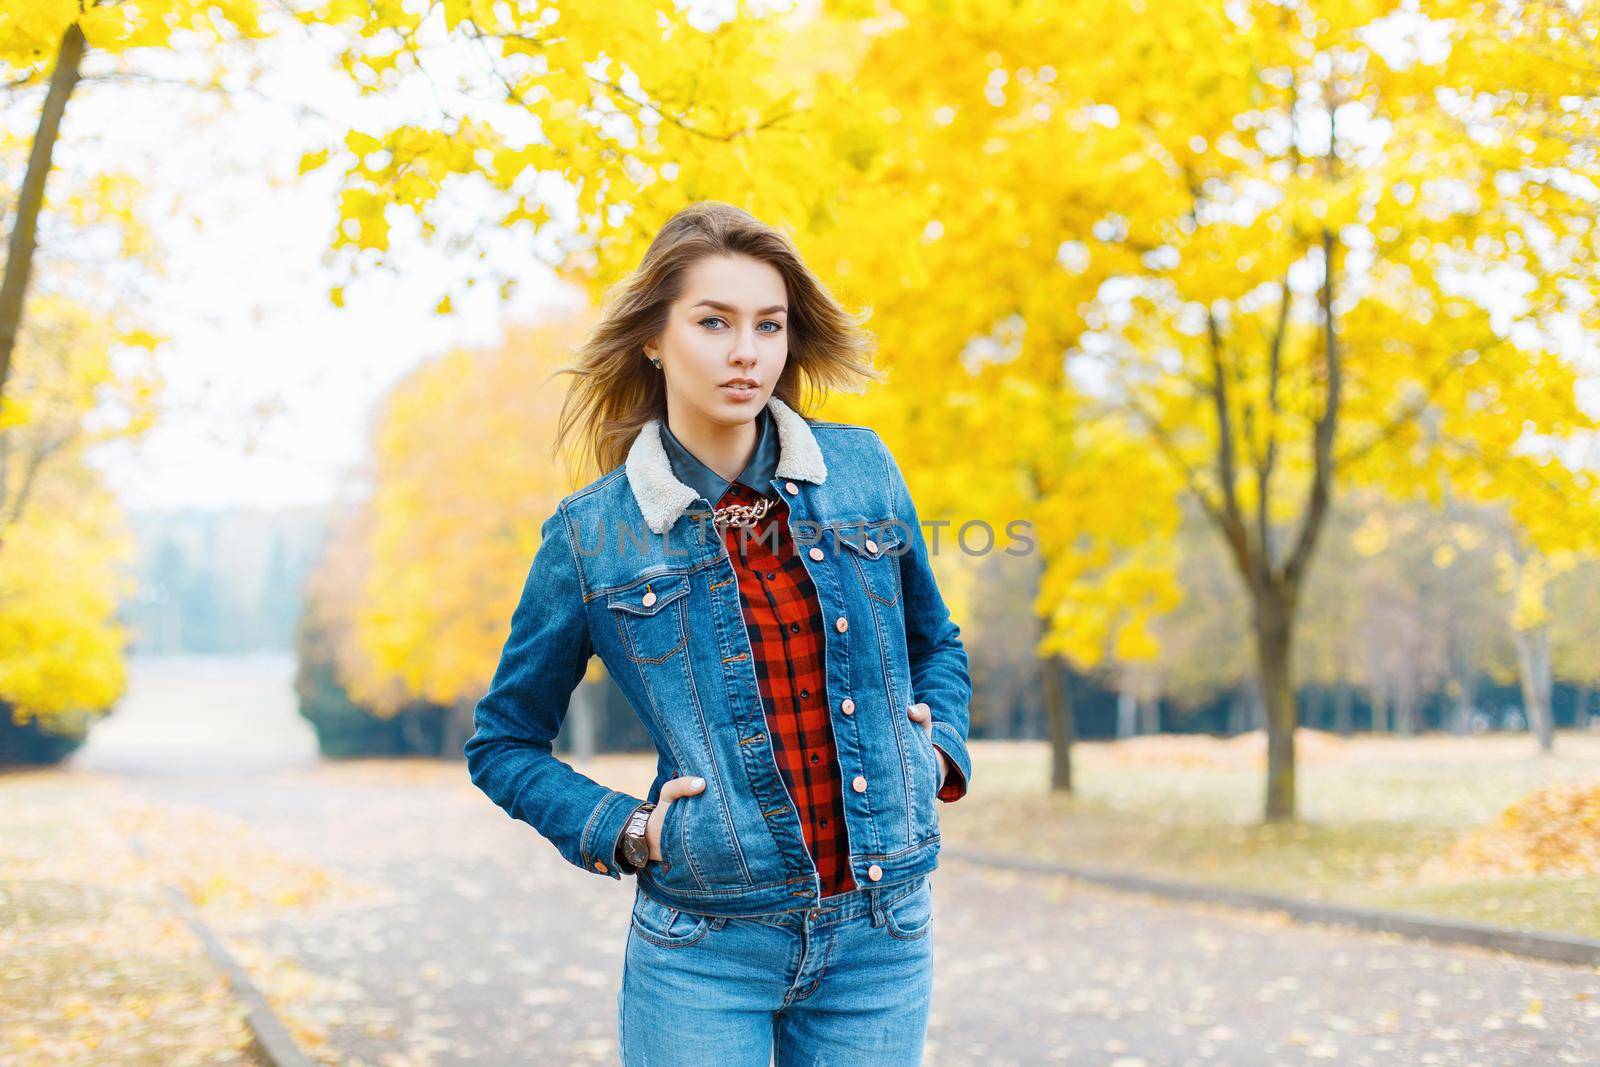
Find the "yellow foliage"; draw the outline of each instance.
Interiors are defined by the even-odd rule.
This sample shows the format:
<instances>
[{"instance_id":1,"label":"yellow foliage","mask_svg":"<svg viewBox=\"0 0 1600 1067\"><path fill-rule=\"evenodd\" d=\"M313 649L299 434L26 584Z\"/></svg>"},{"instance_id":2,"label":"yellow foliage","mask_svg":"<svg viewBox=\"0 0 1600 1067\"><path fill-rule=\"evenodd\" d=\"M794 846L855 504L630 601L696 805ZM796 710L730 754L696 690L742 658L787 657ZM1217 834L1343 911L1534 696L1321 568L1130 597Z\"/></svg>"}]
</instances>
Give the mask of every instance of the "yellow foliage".
<instances>
[{"instance_id":1,"label":"yellow foliage","mask_svg":"<svg viewBox=\"0 0 1600 1067\"><path fill-rule=\"evenodd\" d=\"M1539 790L1505 809L1492 823L1464 837L1443 856L1432 859L1422 870L1423 877L1523 877L1533 875L1583 876L1600 874L1600 781L1581 784L1557 784Z\"/></svg>"},{"instance_id":2,"label":"yellow foliage","mask_svg":"<svg viewBox=\"0 0 1600 1067\"><path fill-rule=\"evenodd\" d=\"M354 648L341 665L342 679L354 700L388 712L409 698L447 704L478 696L486 685L537 543L538 529L560 498L577 486L562 476L549 455L564 379L548 379L580 337L577 320L509 331L502 344L485 351L455 350L415 371L388 396L376 433L377 475L362 552L367 562L352 609Z\"/></svg>"},{"instance_id":3,"label":"yellow foliage","mask_svg":"<svg viewBox=\"0 0 1600 1067\"><path fill-rule=\"evenodd\" d=\"M875 425L901 459L924 517L1031 522L1046 565L1035 608L1049 626L1039 648L1087 665L1159 653L1153 621L1181 602L1172 542L1186 501L1225 527L1227 550L1277 574L1309 514L1316 441L1337 354L1340 386L1329 468L1334 492L1353 487L1401 498L1503 505L1539 551L1600 552L1600 487L1593 473L1554 462L1559 443L1598 428L1578 402L1579 374L1556 345L1562 314L1596 327L1592 201L1571 190L1594 178L1595 111L1550 103L1590 95L1578 15L1551 4L1512 28L1463 0L1429 8L1447 50L1396 59L1364 32L1387 5L1322 5L1313 20L1271 3L1148 3L905 0L889 10L865 3L748 13L706 31L670 0L563 6L555 34L539 9L453 0L436 16L430 6L322 0L300 17L358 25L342 64L364 89L411 70L430 16L489 51L495 74L483 87L529 122L489 124L470 116L348 135L333 157L345 168L338 247L350 255L389 248L388 210L413 212L435 240L475 245L488 223L532 229L594 296L635 264L660 223L690 199L726 199L784 227L846 302L870 302L887 387L828 399L823 415ZM451 694L465 672L410 664L398 650L421 647L404 622L385 616L369 631L423 691ZM1524 305L1505 324L1457 283L1472 274L1525 281ZM501 196L486 219L451 225L438 206L445 186L465 178ZM576 193L576 235L561 229L528 189L535 178L562 178ZM1356 551L1371 556L1408 531L1374 522L1356 533ZM382 524L425 515L423 488L390 498ZM1359 125L1330 121L1330 105L1371 111ZM426 599L428 582L415 577L395 590ZM1531 166L1575 181L1530 180Z\"/></svg>"},{"instance_id":4,"label":"yellow foliage","mask_svg":"<svg viewBox=\"0 0 1600 1067\"><path fill-rule=\"evenodd\" d=\"M39 72L48 70L67 27L77 22L89 48L115 52L136 48L170 46L186 32L217 40L225 33L257 38L267 35L260 23L259 0L142 0L138 3L81 4L76 0L29 0L0 8L0 65Z\"/></svg>"},{"instance_id":5,"label":"yellow foliage","mask_svg":"<svg viewBox=\"0 0 1600 1067\"><path fill-rule=\"evenodd\" d=\"M132 590L125 568L134 546L117 503L83 455L95 441L138 435L150 423L154 389L135 366L119 377L110 358L115 343L128 340L95 313L57 296L42 296L32 301L8 385L7 410L25 409L27 418L10 420L0 434L0 692L18 720L38 719L57 732L82 732L85 714L111 707L123 693L126 682L122 655L127 636L115 617L119 598ZM105 421L90 429L87 421L103 402L114 397L127 415L121 423Z\"/></svg>"}]
</instances>

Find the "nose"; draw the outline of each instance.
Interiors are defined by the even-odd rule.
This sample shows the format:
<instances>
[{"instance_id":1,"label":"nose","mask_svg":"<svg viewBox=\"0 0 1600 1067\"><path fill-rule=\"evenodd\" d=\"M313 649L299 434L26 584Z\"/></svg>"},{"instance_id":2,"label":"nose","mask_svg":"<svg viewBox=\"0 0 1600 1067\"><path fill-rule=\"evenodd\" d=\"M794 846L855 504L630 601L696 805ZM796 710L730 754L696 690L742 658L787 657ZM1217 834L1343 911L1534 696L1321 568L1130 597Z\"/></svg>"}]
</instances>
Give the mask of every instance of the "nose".
<instances>
[{"instance_id":1,"label":"nose","mask_svg":"<svg viewBox=\"0 0 1600 1067\"><path fill-rule=\"evenodd\" d=\"M746 371L757 363L757 356L753 331L738 330L736 337L735 344L729 355L729 361L742 371Z\"/></svg>"}]
</instances>

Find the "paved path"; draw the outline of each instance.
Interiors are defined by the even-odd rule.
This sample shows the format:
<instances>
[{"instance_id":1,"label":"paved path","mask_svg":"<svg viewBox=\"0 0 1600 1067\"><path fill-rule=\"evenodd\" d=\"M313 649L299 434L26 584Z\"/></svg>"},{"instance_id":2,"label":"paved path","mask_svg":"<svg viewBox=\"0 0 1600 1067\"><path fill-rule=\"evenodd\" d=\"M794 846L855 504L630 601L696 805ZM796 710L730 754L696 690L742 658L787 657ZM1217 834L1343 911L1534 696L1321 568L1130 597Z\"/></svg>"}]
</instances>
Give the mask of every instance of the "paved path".
<instances>
[{"instance_id":1,"label":"paved path","mask_svg":"<svg viewBox=\"0 0 1600 1067\"><path fill-rule=\"evenodd\" d=\"M1600 1061L1600 975L1593 970L1286 922L1272 916L1169 902L1079 885L1068 879L989 870L948 858L934 875L936 982L927 1064L1078 1064L1556 1064ZM322 1026L339 1062L351 1065L615 1063L615 1005L633 883L599 879L569 866L532 829L508 819L466 781L464 765L363 764L210 776L129 775L123 785L141 800L199 806L241 821L263 843L381 888L382 896L359 907L223 928L223 934L275 957L295 960L322 983L307 987L296 1007ZM649 780L645 761L606 757L583 768L603 781Z\"/></svg>"}]
</instances>

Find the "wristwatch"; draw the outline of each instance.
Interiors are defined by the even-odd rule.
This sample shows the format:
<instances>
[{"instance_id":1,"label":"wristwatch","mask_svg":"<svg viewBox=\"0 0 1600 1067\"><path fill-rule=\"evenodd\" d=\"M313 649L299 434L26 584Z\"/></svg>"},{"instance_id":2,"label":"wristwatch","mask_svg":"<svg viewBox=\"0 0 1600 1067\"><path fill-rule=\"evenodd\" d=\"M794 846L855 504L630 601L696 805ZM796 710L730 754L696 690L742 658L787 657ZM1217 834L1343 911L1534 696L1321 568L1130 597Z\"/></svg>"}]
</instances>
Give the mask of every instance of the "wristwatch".
<instances>
[{"instance_id":1,"label":"wristwatch","mask_svg":"<svg viewBox=\"0 0 1600 1067\"><path fill-rule=\"evenodd\" d=\"M631 813L618 842L616 859L624 873L634 873L646 866L649 860L649 851L646 829L650 813L656 805L648 801L641 804Z\"/></svg>"}]
</instances>

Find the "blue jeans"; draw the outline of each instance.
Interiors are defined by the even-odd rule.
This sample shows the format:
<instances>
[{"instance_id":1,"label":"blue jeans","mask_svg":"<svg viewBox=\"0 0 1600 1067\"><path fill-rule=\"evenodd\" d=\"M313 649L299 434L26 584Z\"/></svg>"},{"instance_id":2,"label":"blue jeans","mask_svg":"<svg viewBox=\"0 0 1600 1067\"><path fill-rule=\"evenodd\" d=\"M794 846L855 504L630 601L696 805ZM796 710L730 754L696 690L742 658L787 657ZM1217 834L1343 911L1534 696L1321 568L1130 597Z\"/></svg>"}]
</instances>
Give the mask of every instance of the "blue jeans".
<instances>
[{"instance_id":1,"label":"blue jeans","mask_svg":"<svg viewBox=\"0 0 1600 1067\"><path fill-rule=\"evenodd\" d=\"M698 914L674 909L636 889L617 1005L623 1067L699 1067L711 1059L731 1067L809 1067L813 1065L891 1067L921 1063L932 989L932 887L927 873L887 886L867 886L821 899L819 908L739 917Z\"/></svg>"}]
</instances>

